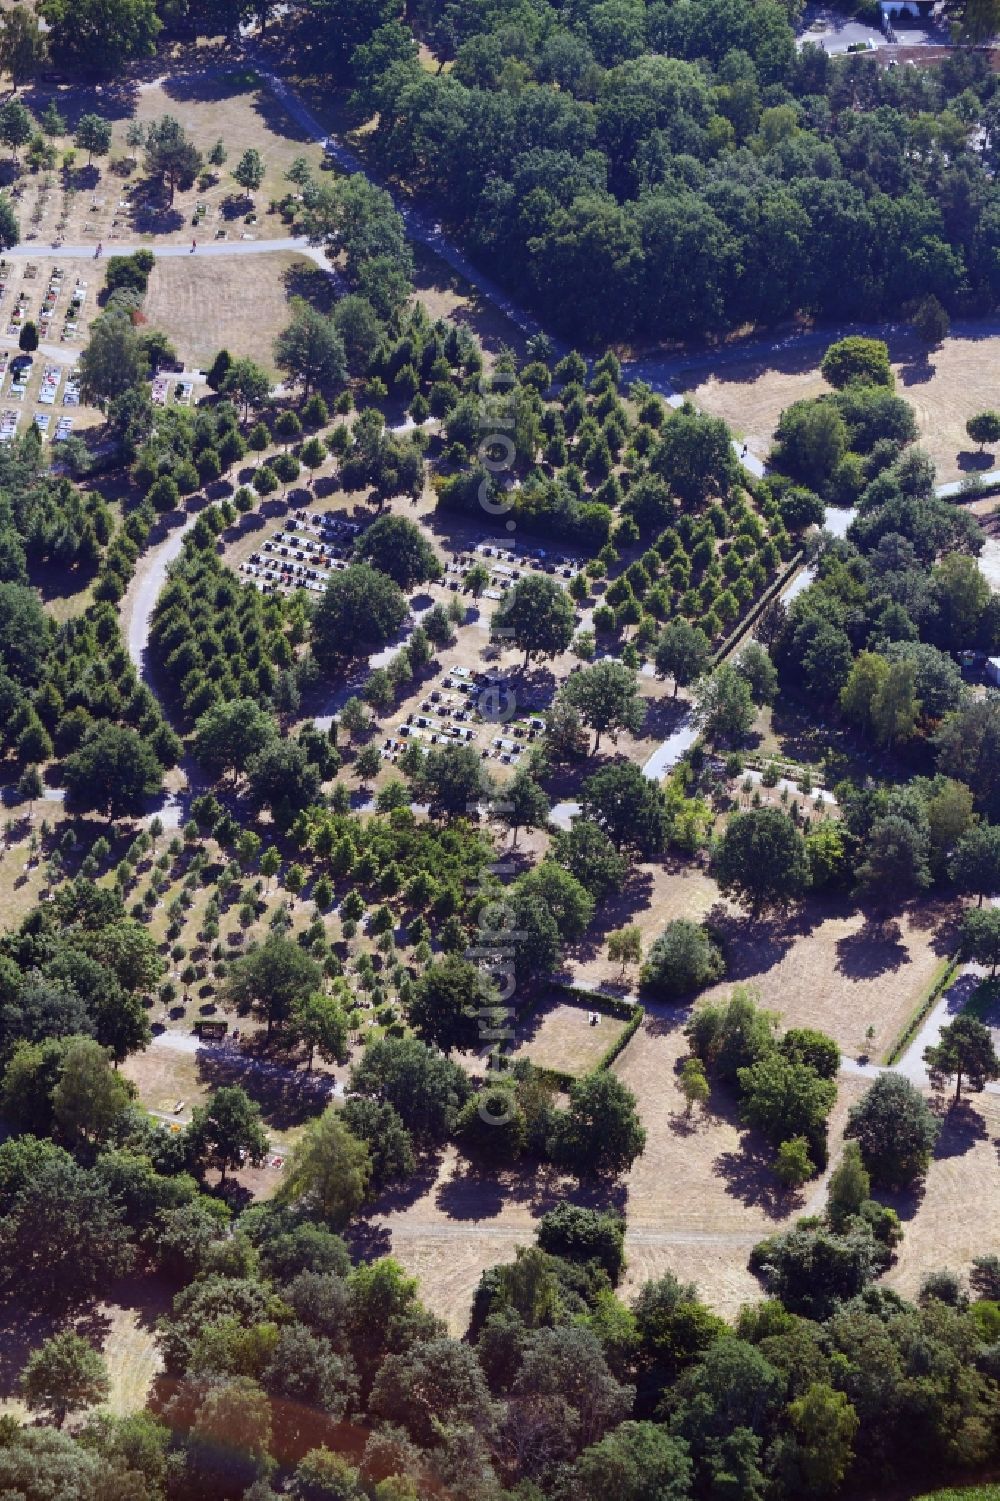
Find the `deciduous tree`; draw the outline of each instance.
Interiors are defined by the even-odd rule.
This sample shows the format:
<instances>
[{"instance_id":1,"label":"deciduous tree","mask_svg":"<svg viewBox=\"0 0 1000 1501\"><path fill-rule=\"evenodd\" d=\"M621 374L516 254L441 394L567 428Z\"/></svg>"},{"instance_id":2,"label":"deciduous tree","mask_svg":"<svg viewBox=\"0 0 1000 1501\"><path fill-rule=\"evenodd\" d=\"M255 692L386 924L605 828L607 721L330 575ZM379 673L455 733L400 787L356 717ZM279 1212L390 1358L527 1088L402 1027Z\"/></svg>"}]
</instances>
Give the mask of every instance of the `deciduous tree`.
<instances>
[{"instance_id":1,"label":"deciduous tree","mask_svg":"<svg viewBox=\"0 0 1000 1501\"><path fill-rule=\"evenodd\" d=\"M925 1048L923 1056L928 1066L932 1080L954 1076L956 1080L955 1102L961 1098L962 1082L966 1080L971 1091L981 1092L988 1082L1000 1076L1000 1060L997 1056L989 1028L973 1016L961 1014L952 1022L942 1027L938 1042Z\"/></svg>"},{"instance_id":2,"label":"deciduous tree","mask_svg":"<svg viewBox=\"0 0 1000 1501\"><path fill-rule=\"evenodd\" d=\"M845 1136L858 1141L865 1166L875 1183L888 1188L908 1187L925 1175L941 1124L932 1113L923 1097L905 1077L896 1073L884 1073L875 1082L860 1102L850 1108Z\"/></svg>"},{"instance_id":3,"label":"deciduous tree","mask_svg":"<svg viewBox=\"0 0 1000 1501\"><path fill-rule=\"evenodd\" d=\"M561 691L562 698L578 712L583 722L595 731L593 753L597 752L603 734L610 732L614 742L621 731L638 734L646 718L646 705L639 694L636 673L618 661L602 661L573 673L566 681Z\"/></svg>"},{"instance_id":4,"label":"deciduous tree","mask_svg":"<svg viewBox=\"0 0 1000 1501\"><path fill-rule=\"evenodd\" d=\"M21 1391L29 1411L51 1412L57 1428L61 1428L67 1416L104 1401L109 1393L109 1379L105 1361L89 1341L68 1330L56 1334L32 1351L21 1373L20 1382Z\"/></svg>"},{"instance_id":5,"label":"deciduous tree","mask_svg":"<svg viewBox=\"0 0 1000 1501\"><path fill-rule=\"evenodd\" d=\"M268 1151L268 1138L261 1121L260 1108L240 1086L220 1086L210 1097L206 1105L197 1107L192 1113L190 1135L196 1151L220 1170L220 1182L225 1182L228 1170L238 1168L246 1160L259 1166Z\"/></svg>"},{"instance_id":6,"label":"deciduous tree","mask_svg":"<svg viewBox=\"0 0 1000 1501\"><path fill-rule=\"evenodd\" d=\"M568 595L554 580L541 573L531 573L520 579L507 593L493 614L491 628L493 638L500 644L508 642L525 652L524 665L526 669L532 657L551 658L568 650L575 628L574 610Z\"/></svg>"},{"instance_id":7,"label":"deciduous tree","mask_svg":"<svg viewBox=\"0 0 1000 1501\"><path fill-rule=\"evenodd\" d=\"M333 1228L344 1226L365 1200L371 1173L371 1159L367 1146L354 1137L336 1110L329 1108L320 1117L309 1124L293 1148L277 1197L282 1204L302 1204L306 1210Z\"/></svg>"},{"instance_id":8,"label":"deciduous tree","mask_svg":"<svg viewBox=\"0 0 1000 1501\"><path fill-rule=\"evenodd\" d=\"M788 816L777 809L761 808L735 814L729 821L716 855L714 873L722 891L750 907L752 917L756 920L768 906L794 902L803 895L808 883L809 869L802 835Z\"/></svg>"}]
</instances>

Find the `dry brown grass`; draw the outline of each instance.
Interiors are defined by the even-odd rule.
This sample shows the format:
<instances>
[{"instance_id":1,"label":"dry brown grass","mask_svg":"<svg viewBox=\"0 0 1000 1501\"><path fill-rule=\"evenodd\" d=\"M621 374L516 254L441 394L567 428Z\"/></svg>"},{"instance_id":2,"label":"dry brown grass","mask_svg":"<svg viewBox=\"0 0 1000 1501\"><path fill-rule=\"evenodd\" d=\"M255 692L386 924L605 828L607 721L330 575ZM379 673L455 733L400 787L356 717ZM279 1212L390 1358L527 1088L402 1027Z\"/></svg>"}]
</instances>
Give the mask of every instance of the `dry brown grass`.
<instances>
[{"instance_id":1,"label":"dry brown grass","mask_svg":"<svg viewBox=\"0 0 1000 1501\"><path fill-rule=\"evenodd\" d=\"M78 152L73 171L67 174L60 166L47 173L16 172L13 190L26 236L48 245L59 234L67 244L103 241L110 251L115 243L147 238L179 242L195 233L207 242L223 229L230 239L276 237L289 233L279 214L270 212L270 201L282 198L289 187L285 174L294 158L303 155L318 172L324 154L285 113L251 70L233 68L223 76L213 76L211 52L199 53L194 73L183 60L172 63L165 78L102 88L37 84L27 94L27 103L39 114L54 97L72 129L81 113L95 109L113 119L111 155L88 166L85 153ZM125 139L133 118L146 124L167 114L177 117L205 156L221 137L229 154L222 169L211 169L213 181L176 193L174 200L157 218L134 217L127 201L127 189L142 182L142 164ZM243 151L255 147L263 158L266 177L251 206L231 175ZM71 133L54 141L60 156L74 145ZM195 207L204 203L206 214L194 227ZM247 226L244 215L252 206L258 222Z\"/></svg>"},{"instance_id":2,"label":"dry brown grass","mask_svg":"<svg viewBox=\"0 0 1000 1501\"><path fill-rule=\"evenodd\" d=\"M566 1003L556 1003L529 1018L526 1024L526 1034L515 1049L516 1056L526 1057L537 1067L560 1070L580 1076L592 1070L625 1029L626 1021L607 1015L600 1015L598 1024L591 1025L588 1012L584 1007Z\"/></svg>"},{"instance_id":3,"label":"dry brown grass","mask_svg":"<svg viewBox=\"0 0 1000 1501\"><path fill-rule=\"evenodd\" d=\"M166 1296L156 1297L154 1288L146 1292L147 1307L109 1302L100 1306L98 1314L107 1324L102 1350L108 1369L110 1391L107 1406L117 1416L141 1410L146 1404L153 1381L162 1367L153 1320L157 1314L169 1311L170 1299Z\"/></svg>"},{"instance_id":4,"label":"dry brown grass","mask_svg":"<svg viewBox=\"0 0 1000 1501\"><path fill-rule=\"evenodd\" d=\"M30 855L30 838L33 830L42 842L41 826L45 821L55 830L65 821L62 803L38 800L29 812L28 804L20 804L3 814L1 822L10 826L9 846L0 854L0 911L4 927L12 931L38 903L40 894L45 887L45 862Z\"/></svg>"},{"instance_id":5,"label":"dry brown grass","mask_svg":"<svg viewBox=\"0 0 1000 1501\"><path fill-rule=\"evenodd\" d=\"M197 1055L160 1047L152 1047L143 1052L132 1054L122 1067L122 1071L136 1086L140 1103L147 1109L162 1116L173 1117L182 1122L189 1120L192 1108L204 1102L210 1092L200 1073ZM175 1113L175 1105L182 1102L183 1110Z\"/></svg>"},{"instance_id":6,"label":"dry brown grass","mask_svg":"<svg viewBox=\"0 0 1000 1501\"><path fill-rule=\"evenodd\" d=\"M311 264L293 253L277 252L268 255L211 259L192 257L158 261L152 272L143 310L149 325L166 331L188 368L206 368L220 348L226 347L234 357L250 356L275 374L272 358L273 340L289 321L287 273L295 268L311 269Z\"/></svg>"},{"instance_id":7,"label":"dry brown grass","mask_svg":"<svg viewBox=\"0 0 1000 1501\"><path fill-rule=\"evenodd\" d=\"M566 1198L597 1207L615 1205L626 1213L628 1269L621 1293L630 1299L644 1281L669 1271L694 1282L710 1305L728 1317L743 1303L763 1295L746 1264L754 1243L789 1224L799 1214L821 1208L825 1189L818 1179L799 1194L783 1191L769 1168L770 1148L740 1126L733 1101L717 1091L709 1112L687 1118L675 1071L687 1049L679 1018L674 1023L648 1019L613 1067L617 1075L635 1091L647 1133L647 1148L620 1186L581 1186L530 1166L516 1172L477 1171L451 1148L400 1200L377 1207L372 1217L373 1246L393 1253L420 1282L421 1297L459 1334L466 1327L471 1298L483 1270L494 1263L513 1259L517 1246L533 1244L540 1216ZM831 1120L831 1150L837 1152L848 1107L864 1089L863 1079L845 1079Z\"/></svg>"},{"instance_id":8,"label":"dry brown grass","mask_svg":"<svg viewBox=\"0 0 1000 1501\"><path fill-rule=\"evenodd\" d=\"M689 392L698 406L727 421L738 438L747 442L753 451L763 453L768 451L781 411L795 401L815 397L828 389L817 367L806 371L790 373L772 370L754 371L741 380L710 375L700 380L696 374Z\"/></svg>"},{"instance_id":9,"label":"dry brown grass","mask_svg":"<svg viewBox=\"0 0 1000 1501\"><path fill-rule=\"evenodd\" d=\"M114 1287L106 1298L86 1311L75 1322L76 1331L99 1348L105 1359L109 1378L109 1394L105 1407L118 1416L144 1408L154 1379L162 1365L155 1339L155 1320L170 1309L172 1291L154 1278L131 1277ZM12 1301L0 1308L0 1411L30 1422L32 1418L17 1394L19 1374L30 1352L66 1325L61 1316L41 1313ZM86 1419L82 1414L70 1420L70 1427L77 1426Z\"/></svg>"},{"instance_id":10,"label":"dry brown grass","mask_svg":"<svg viewBox=\"0 0 1000 1501\"><path fill-rule=\"evenodd\" d=\"M729 967L728 979L706 994L713 999L729 995L734 981L749 983L757 990L764 1005L779 1013L782 1026L816 1027L833 1036L847 1054L869 1053L874 1060L882 1057L927 990L943 956L953 945L950 934L955 915L951 905L929 902L916 905L899 919L881 925L867 920L864 914L843 904L810 902L799 917L786 923L754 924L742 917L724 921ZM865 1040L868 1026L875 1028L872 1040Z\"/></svg>"},{"instance_id":11,"label":"dry brown grass","mask_svg":"<svg viewBox=\"0 0 1000 1501\"><path fill-rule=\"evenodd\" d=\"M609 961L606 955L606 940L609 932L626 925L636 925L641 929L644 953L670 922L680 917L700 923L720 901L717 885L700 863L672 860L659 864L638 864L633 867L624 890L614 896L600 909L586 944L578 950L571 965L573 983L585 988L634 989L637 977L632 969L621 982L620 964Z\"/></svg>"},{"instance_id":12,"label":"dry brown grass","mask_svg":"<svg viewBox=\"0 0 1000 1501\"><path fill-rule=\"evenodd\" d=\"M965 433L966 420L978 411L995 406L1000 369L1000 336L951 335L939 348L925 356L910 332L886 332L899 392L915 409L920 442L934 460L940 481L950 481L986 465ZM796 400L811 398L829 389L818 372L821 353L796 357L794 345L768 363L752 361L727 367L721 374L711 370L711 361L691 365L686 385L698 405L729 422L735 433L759 452L766 452L782 410Z\"/></svg>"},{"instance_id":13,"label":"dry brown grass","mask_svg":"<svg viewBox=\"0 0 1000 1501\"><path fill-rule=\"evenodd\" d=\"M914 1296L927 1272L944 1266L960 1273L967 1272L974 1257L991 1252L1000 1238L1000 1098L986 1094L973 1096L958 1108L945 1111L943 1126L922 1194L895 1203L903 1219L904 1237L895 1267L887 1274L887 1282L908 1298Z\"/></svg>"}]
</instances>

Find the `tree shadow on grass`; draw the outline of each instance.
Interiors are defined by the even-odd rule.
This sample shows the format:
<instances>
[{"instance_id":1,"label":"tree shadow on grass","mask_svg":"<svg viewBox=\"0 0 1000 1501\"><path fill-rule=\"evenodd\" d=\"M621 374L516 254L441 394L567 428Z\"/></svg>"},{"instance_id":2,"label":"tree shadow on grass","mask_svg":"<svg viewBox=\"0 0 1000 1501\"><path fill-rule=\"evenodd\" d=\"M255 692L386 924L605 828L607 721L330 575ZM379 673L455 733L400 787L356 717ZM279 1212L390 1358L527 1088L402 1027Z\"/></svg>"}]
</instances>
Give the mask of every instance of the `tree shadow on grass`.
<instances>
[{"instance_id":1,"label":"tree shadow on grass","mask_svg":"<svg viewBox=\"0 0 1000 1501\"><path fill-rule=\"evenodd\" d=\"M684 1027L690 1019L694 1008L691 1002L670 1003L642 998L645 1012L643 1028L652 1035L659 1037L671 1035Z\"/></svg>"},{"instance_id":2,"label":"tree shadow on grass","mask_svg":"<svg viewBox=\"0 0 1000 1501\"><path fill-rule=\"evenodd\" d=\"M907 911L909 925L914 931L931 933L931 947L934 953L940 956L951 956L957 947L963 910L962 905L954 900L927 899L911 904Z\"/></svg>"},{"instance_id":3,"label":"tree shadow on grass","mask_svg":"<svg viewBox=\"0 0 1000 1501\"><path fill-rule=\"evenodd\" d=\"M403 1211L432 1190L440 1171L441 1152L429 1152L419 1159L414 1173L406 1180L388 1185L380 1191L367 1212L371 1215L386 1215Z\"/></svg>"},{"instance_id":4,"label":"tree shadow on grass","mask_svg":"<svg viewBox=\"0 0 1000 1501\"><path fill-rule=\"evenodd\" d=\"M328 1074L305 1074L273 1061L248 1056L236 1048L223 1047L200 1050L197 1055L199 1076L210 1089L238 1084L259 1105L265 1122L278 1130L305 1123L323 1109L332 1095L335 1080Z\"/></svg>"},{"instance_id":5,"label":"tree shadow on grass","mask_svg":"<svg viewBox=\"0 0 1000 1501\"><path fill-rule=\"evenodd\" d=\"M911 351L907 358L899 364L899 380L902 387L909 387L930 382L936 373L936 367L925 348L919 348Z\"/></svg>"},{"instance_id":6,"label":"tree shadow on grass","mask_svg":"<svg viewBox=\"0 0 1000 1501\"><path fill-rule=\"evenodd\" d=\"M788 1190L777 1179L773 1170L773 1150L753 1133L748 1131L743 1134L739 1150L722 1152L713 1160L713 1173L725 1181L727 1193L736 1198L746 1207L760 1209L770 1220L783 1220L803 1204L801 1193Z\"/></svg>"},{"instance_id":7,"label":"tree shadow on grass","mask_svg":"<svg viewBox=\"0 0 1000 1501\"><path fill-rule=\"evenodd\" d=\"M490 1162L459 1156L451 1177L439 1185L435 1193L436 1206L452 1220L472 1222L493 1219L500 1215L507 1204L525 1205L534 1217L539 1217L565 1202L596 1209L624 1212L626 1190L623 1181L597 1176L587 1179L569 1178L551 1165L528 1159L518 1166L498 1168ZM534 1237L528 1229L525 1234L526 1243Z\"/></svg>"},{"instance_id":8,"label":"tree shadow on grass","mask_svg":"<svg viewBox=\"0 0 1000 1501\"><path fill-rule=\"evenodd\" d=\"M392 1234L390 1228L384 1225L374 1224L368 1219L356 1219L344 1232L344 1238L348 1245L352 1260L356 1263L370 1263L390 1255L393 1250Z\"/></svg>"},{"instance_id":9,"label":"tree shadow on grass","mask_svg":"<svg viewBox=\"0 0 1000 1501\"><path fill-rule=\"evenodd\" d=\"M134 233L155 235L175 232L184 227L186 221L183 214L177 207L166 204L137 202L134 209L132 225Z\"/></svg>"},{"instance_id":10,"label":"tree shadow on grass","mask_svg":"<svg viewBox=\"0 0 1000 1501\"><path fill-rule=\"evenodd\" d=\"M279 100L267 89L261 89L253 98L253 109L268 130L277 137L304 144L312 143L312 134L294 119Z\"/></svg>"},{"instance_id":11,"label":"tree shadow on grass","mask_svg":"<svg viewBox=\"0 0 1000 1501\"><path fill-rule=\"evenodd\" d=\"M312 263L294 263L283 271L282 278L288 298L299 297L324 314L330 314L337 303L336 290L328 273Z\"/></svg>"},{"instance_id":12,"label":"tree shadow on grass","mask_svg":"<svg viewBox=\"0 0 1000 1501\"><path fill-rule=\"evenodd\" d=\"M856 932L836 941L836 969L848 979L858 981L877 978L888 973L893 973L912 961L903 943L899 923L892 919L885 923L872 916L866 916L863 926Z\"/></svg>"},{"instance_id":13,"label":"tree shadow on grass","mask_svg":"<svg viewBox=\"0 0 1000 1501\"><path fill-rule=\"evenodd\" d=\"M943 1107L942 1126L933 1152L934 1160L941 1160L963 1156L975 1147L977 1142L989 1140L989 1135L984 1118L966 1098L954 1103L953 1099Z\"/></svg>"},{"instance_id":14,"label":"tree shadow on grass","mask_svg":"<svg viewBox=\"0 0 1000 1501\"><path fill-rule=\"evenodd\" d=\"M956 455L958 468L964 472L973 472L986 471L992 468L995 462L995 454L987 451L978 450L974 451L962 450Z\"/></svg>"},{"instance_id":15,"label":"tree shadow on grass","mask_svg":"<svg viewBox=\"0 0 1000 1501\"><path fill-rule=\"evenodd\" d=\"M581 961L593 958L603 949L608 933L629 924L636 915L649 907L653 892L653 877L651 871L632 867L621 891L612 894L597 910L588 931L574 948L574 957ZM628 990L628 984L626 979L618 988Z\"/></svg>"},{"instance_id":16,"label":"tree shadow on grass","mask_svg":"<svg viewBox=\"0 0 1000 1501\"><path fill-rule=\"evenodd\" d=\"M748 916L734 914L719 905L711 910L708 920L720 937L726 961L726 979L737 983L754 978L772 969L782 961L801 934L794 919L753 919Z\"/></svg>"},{"instance_id":17,"label":"tree shadow on grass","mask_svg":"<svg viewBox=\"0 0 1000 1501\"><path fill-rule=\"evenodd\" d=\"M217 103L224 100L244 96L260 86L248 76L248 70L234 70L182 72L176 73L163 80L162 87L163 93L169 98L177 102L204 103Z\"/></svg>"},{"instance_id":18,"label":"tree shadow on grass","mask_svg":"<svg viewBox=\"0 0 1000 1501\"><path fill-rule=\"evenodd\" d=\"M689 717L691 705L686 698L660 697L646 700L647 710L642 732L643 736L664 740L674 733L681 723Z\"/></svg>"},{"instance_id":19,"label":"tree shadow on grass","mask_svg":"<svg viewBox=\"0 0 1000 1501\"><path fill-rule=\"evenodd\" d=\"M914 1219L923 1202L925 1190L924 1183L904 1189L894 1190L884 1190L873 1189L872 1196L877 1202L895 1211L901 1222L905 1223Z\"/></svg>"}]
</instances>

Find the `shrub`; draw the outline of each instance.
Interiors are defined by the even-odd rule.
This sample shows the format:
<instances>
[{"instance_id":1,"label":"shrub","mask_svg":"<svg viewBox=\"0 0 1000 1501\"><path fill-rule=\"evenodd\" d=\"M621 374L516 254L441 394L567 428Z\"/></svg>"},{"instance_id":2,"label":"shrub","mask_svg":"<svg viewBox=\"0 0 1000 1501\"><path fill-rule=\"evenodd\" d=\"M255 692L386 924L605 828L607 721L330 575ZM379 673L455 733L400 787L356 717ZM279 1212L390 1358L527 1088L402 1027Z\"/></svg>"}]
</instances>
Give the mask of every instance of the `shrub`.
<instances>
[{"instance_id":1,"label":"shrub","mask_svg":"<svg viewBox=\"0 0 1000 1501\"><path fill-rule=\"evenodd\" d=\"M694 993L722 977L725 967L721 950L704 926L685 919L677 919L671 922L652 946L640 973L640 988L652 995L672 1000Z\"/></svg>"}]
</instances>

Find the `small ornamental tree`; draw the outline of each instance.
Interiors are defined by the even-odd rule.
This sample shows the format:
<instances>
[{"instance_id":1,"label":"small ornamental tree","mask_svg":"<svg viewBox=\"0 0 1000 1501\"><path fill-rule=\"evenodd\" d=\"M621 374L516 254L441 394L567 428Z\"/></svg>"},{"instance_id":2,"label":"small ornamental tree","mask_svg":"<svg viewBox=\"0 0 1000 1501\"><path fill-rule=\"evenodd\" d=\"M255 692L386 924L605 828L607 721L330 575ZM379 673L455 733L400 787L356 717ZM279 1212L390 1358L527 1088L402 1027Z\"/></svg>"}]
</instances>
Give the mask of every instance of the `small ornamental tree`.
<instances>
[{"instance_id":1,"label":"small ornamental tree","mask_svg":"<svg viewBox=\"0 0 1000 1501\"><path fill-rule=\"evenodd\" d=\"M950 328L950 319L946 310L938 298L932 293L920 299L915 306L910 316L911 323L920 340L931 348L937 347L948 335Z\"/></svg>"},{"instance_id":2,"label":"small ornamental tree","mask_svg":"<svg viewBox=\"0 0 1000 1501\"><path fill-rule=\"evenodd\" d=\"M695 1105L706 1106L710 1095L710 1087L703 1061L696 1057L688 1057L682 1066L679 1078L679 1085L686 1102L685 1115L690 1116Z\"/></svg>"},{"instance_id":3,"label":"small ornamental tree","mask_svg":"<svg viewBox=\"0 0 1000 1501\"><path fill-rule=\"evenodd\" d=\"M620 975L623 979L628 966L640 964L642 959L642 930L636 925L630 925L614 931L608 936L607 953L609 961L621 963Z\"/></svg>"},{"instance_id":4,"label":"small ornamental tree","mask_svg":"<svg viewBox=\"0 0 1000 1501\"><path fill-rule=\"evenodd\" d=\"M988 443L992 444L1000 441L1000 412L992 410L986 410L975 415L966 421L966 431L971 440L977 443L981 450Z\"/></svg>"},{"instance_id":5,"label":"small ornamental tree","mask_svg":"<svg viewBox=\"0 0 1000 1501\"><path fill-rule=\"evenodd\" d=\"M265 168L263 160L259 152L254 148L250 148L243 153L233 173L234 180L251 195L258 191L263 181Z\"/></svg>"},{"instance_id":6,"label":"small ornamental tree","mask_svg":"<svg viewBox=\"0 0 1000 1501\"><path fill-rule=\"evenodd\" d=\"M651 947L640 975L640 981L643 991L661 999L672 1000L693 994L720 979L724 971L724 963L720 949L704 927L687 919L679 918L669 923L664 931Z\"/></svg>"},{"instance_id":7,"label":"small ornamental tree","mask_svg":"<svg viewBox=\"0 0 1000 1501\"><path fill-rule=\"evenodd\" d=\"M88 113L80 117L74 139L76 147L88 152L88 166L95 155L102 156L107 154L111 146L112 126L110 121L94 113Z\"/></svg>"}]
</instances>

